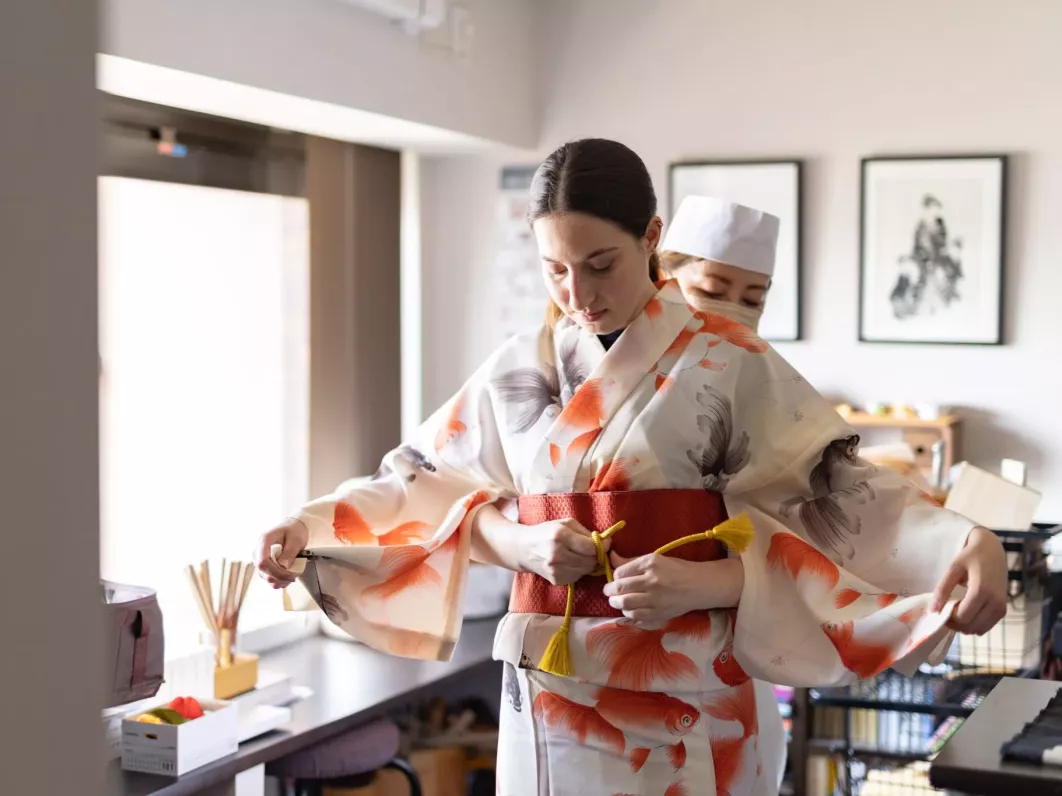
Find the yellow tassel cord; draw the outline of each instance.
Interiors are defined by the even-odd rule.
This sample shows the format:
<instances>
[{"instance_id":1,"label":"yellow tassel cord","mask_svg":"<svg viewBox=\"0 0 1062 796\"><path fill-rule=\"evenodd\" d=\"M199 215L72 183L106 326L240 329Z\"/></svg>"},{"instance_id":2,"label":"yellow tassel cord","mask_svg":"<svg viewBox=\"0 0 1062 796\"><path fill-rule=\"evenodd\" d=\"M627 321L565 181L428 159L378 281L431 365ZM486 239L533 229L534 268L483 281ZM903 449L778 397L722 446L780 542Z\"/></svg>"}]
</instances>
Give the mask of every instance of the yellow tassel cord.
<instances>
[{"instance_id":1,"label":"yellow tassel cord","mask_svg":"<svg viewBox=\"0 0 1062 796\"><path fill-rule=\"evenodd\" d=\"M537 668L545 672L560 676L568 676L572 675L568 637L572 615L574 595L574 584L569 584L567 590L566 609L561 625L551 638ZM591 536L596 548L598 566L591 575L604 575L609 583L612 579L612 569L603 545L603 541L625 526L625 522L621 521L602 532L592 532Z\"/></svg>"},{"instance_id":2,"label":"yellow tassel cord","mask_svg":"<svg viewBox=\"0 0 1062 796\"><path fill-rule=\"evenodd\" d=\"M655 554L662 555L682 545L698 541L711 540L719 541L734 553L742 553L747 549L754 536L754 528L747 512L725 521L711 530L674 540L656 550ZM569 646L569 635L574 599L574 584L569 584L567 591L566 609L561 625L551 638L537 667L542 671L559 676L570 676L572 672ZM601 533L593 532L592 536L597 552L598 566L591 575L604 575L609 583L613 580L612 568L602 542L626 525L622 520Z\"/></svg>"}]
</instances>

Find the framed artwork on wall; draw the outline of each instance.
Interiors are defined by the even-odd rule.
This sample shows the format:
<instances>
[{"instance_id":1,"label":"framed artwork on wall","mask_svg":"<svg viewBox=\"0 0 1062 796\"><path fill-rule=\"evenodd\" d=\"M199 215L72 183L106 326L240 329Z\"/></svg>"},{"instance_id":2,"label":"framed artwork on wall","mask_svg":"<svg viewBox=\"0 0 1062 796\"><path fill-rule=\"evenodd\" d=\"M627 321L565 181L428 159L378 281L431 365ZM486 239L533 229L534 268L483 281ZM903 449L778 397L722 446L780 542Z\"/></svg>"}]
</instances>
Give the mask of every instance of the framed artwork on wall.
<instances>
[{"instance_id":1,"label":"framed artwork on wall","mask_svg":"<svg viewBox=\"0 0 1062 796\"><path fill-rule=\"evenodd\" d=\"M801 339L801 226L802 160L760 160L756 161L713 161L676 163L671 165L669 179L669 218L673 216L682 200L689 195L703 195L731 201L771 213L780 219L779 237L774 276L759 330L761 336L768 341L793 341Z\"/></svg>"},{"instance_id":2,"label":"framed artwork on wall","mask_svg":"<svg viewBox=\"0 0 1062 796\"><path fill-rule=\"evenodd\" d=\"M862 160L861 187L859 340L870 342L997 345L1002 343L1007 158L1003 155L964 155L931 157L875 157Z\"/></svg>"}]
</instances>

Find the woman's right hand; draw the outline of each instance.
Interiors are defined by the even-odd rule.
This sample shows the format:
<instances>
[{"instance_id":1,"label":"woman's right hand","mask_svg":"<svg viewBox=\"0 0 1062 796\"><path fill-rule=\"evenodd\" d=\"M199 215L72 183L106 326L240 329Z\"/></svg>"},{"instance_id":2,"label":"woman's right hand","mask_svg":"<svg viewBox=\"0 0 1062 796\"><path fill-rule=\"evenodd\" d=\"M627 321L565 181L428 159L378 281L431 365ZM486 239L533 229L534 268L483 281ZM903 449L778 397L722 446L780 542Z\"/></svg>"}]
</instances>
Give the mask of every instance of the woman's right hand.
<instances>
[{"instance_id":1,"label":"woman's right hand","mask_svg":"<svg viewBox=\"0 0 1062 796\"><path fill-rule=\"evenodd\" d=\"M299 519L289 518L284 521L260 537L254 556L256 566L261 576L276 589L283 589L295 582L297 576L291 569L299 553L305 549L309 540L309 532L307 526ZM271 551L274 545L279 545L281 549L274 558Z\"/></svg>"},{"instance_id":2,"label":"woman's right hand","mask_svg":"<svg viewBox=\"0 0 1062 796\"><path fill-rule=\"evenodd\" d=\"M539 575L554 585L563 586L570 584L591 573L597 567L596 547L589 532L573 518L527 526L522 526L518 531L521 542L520 558L521 568ZM602 542L607 553L609 546L609 539Z\"/></svg>"}]
</instances>

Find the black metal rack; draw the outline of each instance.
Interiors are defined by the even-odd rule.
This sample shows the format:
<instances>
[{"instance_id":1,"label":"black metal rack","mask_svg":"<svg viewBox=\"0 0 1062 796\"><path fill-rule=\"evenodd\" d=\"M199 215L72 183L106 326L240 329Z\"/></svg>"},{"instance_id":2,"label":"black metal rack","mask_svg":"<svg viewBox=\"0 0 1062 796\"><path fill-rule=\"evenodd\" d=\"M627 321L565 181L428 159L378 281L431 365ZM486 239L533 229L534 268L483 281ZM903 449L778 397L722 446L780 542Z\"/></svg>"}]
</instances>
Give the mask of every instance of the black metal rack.
<instances>
[{"instance_id":1,"label":"black metal rack","mask_svg":"<svg viewBox=\"0 0 1062 796\"><path fill-rule=\"evenodd\" d=\"M942 666L924 669L910 679L891 671L842 688L798 689L792 701L791 784L793 796L903 796L939 793L928 784L928 761L1003 676L1038 676L1042 643L1053 624L1055 610L1049 610L1049 573L1043 544L1062 528L1041 523L1024 532L996 531L1007 551L1010 574L1010 604L1006 618L986 637L957 637ZM816 779L813 791L808 783L809 767L827 775Z\"/></svg>"}]
</instances>

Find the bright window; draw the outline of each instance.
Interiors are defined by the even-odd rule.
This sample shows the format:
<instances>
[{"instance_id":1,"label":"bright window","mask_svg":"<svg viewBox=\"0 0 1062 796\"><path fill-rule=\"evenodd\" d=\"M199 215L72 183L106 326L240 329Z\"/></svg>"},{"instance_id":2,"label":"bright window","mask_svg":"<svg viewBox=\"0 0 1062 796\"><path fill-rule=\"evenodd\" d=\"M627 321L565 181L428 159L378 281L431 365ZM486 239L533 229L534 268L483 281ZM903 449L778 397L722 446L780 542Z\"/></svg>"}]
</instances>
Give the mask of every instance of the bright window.
<instances>
[{"instance_id":1,"label":"bright window","mask_svg":"<svg viewBox=\"0 0 1062 796\"><path fill-rule=\"evenodd\" d=\"M101 406L101 564L103 578L156 588L163 611L169 652L194 643L203 626L183 571L184 565L209 559L216 585L221 558L249 560L256 536L308 498L309 262L308 203L303 199L122 178L99 179ZM239 626L244 630L284 619L278 595L254 578Z\"/></svg>"}]
</instances>

